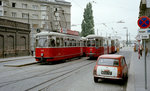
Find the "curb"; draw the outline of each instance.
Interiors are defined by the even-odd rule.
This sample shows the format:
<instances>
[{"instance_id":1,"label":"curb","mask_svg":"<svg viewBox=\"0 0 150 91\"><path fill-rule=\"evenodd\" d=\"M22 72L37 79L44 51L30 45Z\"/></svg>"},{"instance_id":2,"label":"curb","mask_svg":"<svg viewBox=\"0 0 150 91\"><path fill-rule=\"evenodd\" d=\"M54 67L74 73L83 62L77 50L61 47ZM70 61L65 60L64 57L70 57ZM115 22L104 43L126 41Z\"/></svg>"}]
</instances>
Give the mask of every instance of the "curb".
<instances>
[{"instance_id":1,"label":"curb","mask_svg":"<svg viewBox=\"0 0 150 91\"><path fill-rule=\"evenodd\" d=\"M128 75L128 79L127 84L126 91L135 91L135 78L134 67L134 63L133 56L134 52L133 51L130 63L130 66Z\"/></svg>"},{"instance_id":2,"label":"curb","mask_svg":"<svg viewBox=\"0 0 150 91\"><path fill-rule=\"evenodd\" d=\"M16 65L18 64L4 64L4 66L11 67L20 67L30 65L38 63L36 62L32 62L30 63L20 64Z\"/></svg>"},{"instance_id":3,"label":"curb","mask_svg":"<svg viewBox=\"0 0 150 91\"><path fill-rule=\"evenodd\" d=\"M0 61L0 63L12 61L17 60L24 59L35 58L32 56L30 57L24 58L20 58L16 59L18 58L14 59L9 59L4 61Z\"/></svg>"}]
</instances>

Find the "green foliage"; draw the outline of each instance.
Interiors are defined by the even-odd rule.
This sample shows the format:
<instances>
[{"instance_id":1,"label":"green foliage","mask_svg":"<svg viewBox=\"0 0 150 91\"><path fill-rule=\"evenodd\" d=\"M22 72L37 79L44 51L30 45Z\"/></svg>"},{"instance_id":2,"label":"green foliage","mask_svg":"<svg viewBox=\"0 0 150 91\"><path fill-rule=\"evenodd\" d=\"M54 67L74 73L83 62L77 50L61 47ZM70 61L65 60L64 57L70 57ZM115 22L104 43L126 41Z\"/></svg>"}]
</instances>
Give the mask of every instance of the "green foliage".
<instances>
[{"instance_id":1,"label":"green foliage","mask_svg":"<svg viewBox=\"0 0 150 91\"><path fill-rule=\"evenodd\" d=\"M90 3L89 2L86 6L85 10L84 8L84 13L83 17L84 19L82 21L81 27L82 29L81 34L84 38L85 37L90 34L94 34L94 24L93 15L92 4Z\"/></svg>"}]
</instances>

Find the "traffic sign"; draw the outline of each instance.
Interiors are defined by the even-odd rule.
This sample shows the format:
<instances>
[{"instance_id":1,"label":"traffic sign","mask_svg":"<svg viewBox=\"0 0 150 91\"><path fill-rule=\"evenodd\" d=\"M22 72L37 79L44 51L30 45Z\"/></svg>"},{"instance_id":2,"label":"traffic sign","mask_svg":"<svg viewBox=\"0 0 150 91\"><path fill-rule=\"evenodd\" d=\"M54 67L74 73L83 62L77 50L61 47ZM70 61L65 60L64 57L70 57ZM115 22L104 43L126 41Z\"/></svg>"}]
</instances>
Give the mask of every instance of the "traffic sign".
<instances>
[{"instance_id":1,"label":"traffic sign","mask_svg":"<svg viewBox=\"0 0 150 91\"><path fill-rule=\"evenodd\" d=\"M147 29L138 29L138 34L150 34L150 28L145 28Z\"/></svg>"},{"instance_id":2,"label":"traffic sign","mask_svg":"<svg viewBox=\"0 0 150 91\"><path fill-rule=\"evenodd\" d=\"M138 22L138 26L141 28L148 28L150 25L150 20L147 16L143 16L139 18Z\"/></svg>"},{"instance_id":3,"label":"traffic sign","mask_svg":"<svg viewBox=\"0 0 150 91\"><path fill-rule=\"evenodd\" d=\"M143 35L141 35L141 38L144 39L149 39L149 35L147 34Z\"/></svg>"},{"instance_id":4,"label":"traffic sign","mask_svg":"<svg viewBox=\"0 0 150 91\"><path fill-rule=\"evenodd\" d=\"M141 37L142 36L138 35L136 36L136 40L141 41Z\"/></svg>"}]
</instances>

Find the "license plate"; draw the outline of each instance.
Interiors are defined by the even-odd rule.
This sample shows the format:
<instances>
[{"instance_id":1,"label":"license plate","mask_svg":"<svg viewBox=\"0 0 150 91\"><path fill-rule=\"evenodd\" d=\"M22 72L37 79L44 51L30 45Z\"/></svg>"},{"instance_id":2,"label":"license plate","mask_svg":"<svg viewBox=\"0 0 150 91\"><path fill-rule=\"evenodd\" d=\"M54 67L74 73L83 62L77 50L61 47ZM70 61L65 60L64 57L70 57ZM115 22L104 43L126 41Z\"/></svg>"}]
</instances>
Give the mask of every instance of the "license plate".
<instances>
[{"instance_id":1,"label":"license plate","mask_svg":"<svg viewBox=\"0 0 150 91\"><path fill-rule=\"evenodd\" d=\"M101 74L108 75L112 75L112 72L110 71L101 71Z\"/></svg>"}]
</instances>

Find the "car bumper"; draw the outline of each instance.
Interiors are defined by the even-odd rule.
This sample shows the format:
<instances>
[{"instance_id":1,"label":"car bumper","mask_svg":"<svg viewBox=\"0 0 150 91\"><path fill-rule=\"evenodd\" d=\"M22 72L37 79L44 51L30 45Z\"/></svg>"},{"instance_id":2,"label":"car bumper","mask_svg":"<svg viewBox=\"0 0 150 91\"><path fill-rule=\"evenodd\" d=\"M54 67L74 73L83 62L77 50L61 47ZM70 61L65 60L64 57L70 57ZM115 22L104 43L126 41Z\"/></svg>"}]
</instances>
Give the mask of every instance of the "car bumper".
<instances>
[{"instance_id":1,"label":"car bumper","mask_svg":"<svg viewBox=\"0 0 150 91\"><path fill-rule=\"evenodd\" d=\"M93 76L101 79L111 79L118 80L122 80L122 78L121 77L111 76L99 76L95 75Z\"/></svg>"}]
</instances>

